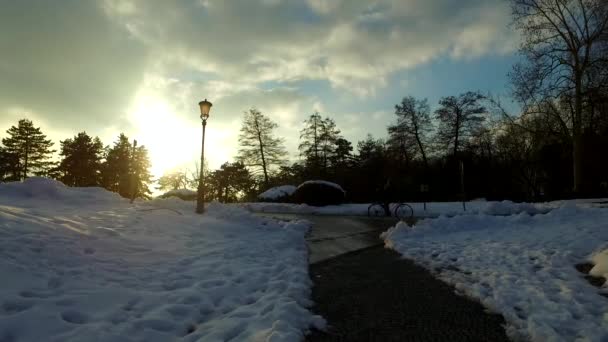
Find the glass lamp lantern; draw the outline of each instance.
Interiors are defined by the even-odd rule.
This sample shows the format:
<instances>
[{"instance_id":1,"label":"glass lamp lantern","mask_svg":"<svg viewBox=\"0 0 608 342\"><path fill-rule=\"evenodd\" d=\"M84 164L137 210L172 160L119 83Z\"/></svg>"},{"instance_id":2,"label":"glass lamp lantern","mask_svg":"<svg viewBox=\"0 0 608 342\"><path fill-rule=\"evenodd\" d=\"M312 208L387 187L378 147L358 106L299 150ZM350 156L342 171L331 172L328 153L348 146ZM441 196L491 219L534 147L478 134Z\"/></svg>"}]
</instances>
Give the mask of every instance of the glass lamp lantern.
<instances>
[{"instance_id":1,"label":"glass lamp lantern","mask_svg":"<svg viewBox=\"0 0 608 342\"><path fill-rule=\"evenodd\" d=\"M209 116L210 108L212 107L212 103L208 101L207 102L207 99L204 100L199 102L200 111L200 115L201 119L205 121L207 120Z\"/></svg>"}]
</instances>

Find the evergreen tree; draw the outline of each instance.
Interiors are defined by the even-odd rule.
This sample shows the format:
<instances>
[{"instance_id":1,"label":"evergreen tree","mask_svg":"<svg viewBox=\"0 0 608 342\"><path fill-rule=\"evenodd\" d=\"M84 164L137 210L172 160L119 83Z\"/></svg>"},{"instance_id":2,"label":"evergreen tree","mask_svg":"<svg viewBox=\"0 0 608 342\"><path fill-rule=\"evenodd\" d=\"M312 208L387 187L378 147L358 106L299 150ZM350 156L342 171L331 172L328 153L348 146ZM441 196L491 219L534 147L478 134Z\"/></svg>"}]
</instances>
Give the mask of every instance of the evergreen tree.
<instances>
[{"instance_id":1,"label":"evergreen tree","mask_svg":"<svg viewBox=\"0 0 608 342\"><path fill-rule=\"evenodd\" d=\"M336 143L340 137L340 131L336 126L334 121L329 118L322 118L318 112L314 112L308 119L304 121L305 125L301 132L300 137L301 142L299 146L300 154L305 158L307 168L314 174L318 176L323 176L327 174L327 170L330 165L331 160L335 153L337 148Z\"/></svg>"},{"instance_id":2,"label":"evergreen tree","mask_svg":"<svg viewBox=\"0 0 608 342\"><path fill-rule=\"evenodd\" d=\"M336 139L334 152L331 158L331 163L334 168L348 167L350 163L353 159L352 153L353 149L351 142L341 137Z\"/></svg>"},{"instance_id":3,"label":"evergreen tree","mask_svg":"<svg viewBox=\"0 0 608 342\"><path fill-rule=\"evenodd\" d=\"M11 153L4 148L0 147L0 181L6 182L7 181L16 181L20 179L21 173L19 163L19 159L16 154Z\"/></svg>"},{"instance_id":4,"label":"evergreen tree","mask_svg":"<svg viewBox=\"0 0 608 342\"><path fill-rule=\"evenodd\" d=\"M466 92L457 97L451 96L441 98L439 102L440 106L435 112L436 118L439 122L439 126L437 134L438 142L446 146L451 147L453 156L457 155L464 142L473 136L480 130L485 119L486 108L479 103L485 97L478 92Z\"/></svg>"},{"instance_id":5,"label":"evergreen tree","mask_svg":"<svg viewBox=\"0 0 608 342\"><path fill-rule=\"evenodd\" d=\"M84 132L80 132L72 139L67 139L60 142L61 146L60 154L62 158L57 169L60 174L59 179L65 184L69 186L95 186L100 185L101 167L101 162L103 155L103 147L102 143L98 137L93 138Z\"/></svg>"},{"instance_id":6,"label":"evergreen tree","mask_svg":"<svg viewBox=\"0 0 608 342\"><path fill-rule=\"evenodd\" d=\"M255 182L244 164L240 162L231 163L227 162L222 165L220 169L211 173L207 180L207 188L210 200L212 197L225 203L234 202L246 197L248 195L255 192Z\"/></svg>"},{"instance_id":7,"label":"evergreen tree","mask_svg":"<svg viewBox=\"0 0 608 342\"><path fill-rule=\"evenodd\" d=\"M321 137L323 130L324 121L319 113L315 111L308 119L304 121L305 126L300 133L300 143L299 147L300 155L304 157L308 166L316 170L318 170L320 166L320 153Z\"/></svg>"},{"instance_id":8,"label":"evergreen tree","mask_svg":"<svg viewBox=\"0 0 608 342\"><path fill-rule=\"evenodd\" d=\"M253 108L244 113L243 123L240 131L239 140L240 149L238 155L238 160L242 162L248 167L253 167L254 171L259 171L263 173L265 187L269 187L269 177L270 169L274 166L282 166L285 162L287 153L284 147L283 140L274 136L272 131L279 126L256 109Z\"/></svg>"},{"instance_id":9,"label":"evergreen tree","mask_svg":"<svg viewBox=\"0 0 608 342\"><path fill-rule=\"evenodd\" d=\"M136 189L136 197L148 198L151 193L149 189L149 185L152 181L152 175L149 173L150 163L147 150L144 146L140 146L134 149L127 136L121 133L112 147L106 148L106 159L102 166L102 186L111 191L119 193L122 197L130 198L132 194ZM137 189L134 188L137 184Z\"/></svg>"},{"instance_id":10,"label":"evergreen tree","mask_svg":"<svg viewBox=\"0 0 608 342\"><path fill-rule=\"evenodd\" d=\"M335 155L337 147L337 142L340 138L340 130L336 126L335 122L330 118L325 118L321 127L320 143L321 163L322 169L325 173L330 165L331 160Z\"/></svg>"},{"instance_id":11,"label":"evergreen tree","mask_svg":"<svg viewBox=\"0 0 608 342\"><path fill-rule=\"evenodd\" d=\"M142 145L135 148L134 154L130 168L131 176L129 180L129 185L134 192L135 190L135 197L149 199L151 194L151 191L149 187L153 180L149 170L151 166L151 163L149 159L147 148ZM134 186L132 182L135 182L136 186L133 190Z\"/></svg>"},{"instance_id":12,"label":"evergreen tree","mask_svg":"<svg viewBox=\"0 0 608 342\"><path fill-rule=\"evenodd\" d=\"M34 127L32 121L25 119L21 119L18 123L17 127L13 126L7 130L9 137L2 139L4 146L5 153L17 159L18 163L12 163L12 167L18 167L18 179L22 180L28 177L32 173L36 175L45 175L47 171L51 168L53 164L50 160L51 155L56 151L51 149L53 145L51 140L46 139L46 135L42 133L39 127Z\"/></svg>"}]
</instances>

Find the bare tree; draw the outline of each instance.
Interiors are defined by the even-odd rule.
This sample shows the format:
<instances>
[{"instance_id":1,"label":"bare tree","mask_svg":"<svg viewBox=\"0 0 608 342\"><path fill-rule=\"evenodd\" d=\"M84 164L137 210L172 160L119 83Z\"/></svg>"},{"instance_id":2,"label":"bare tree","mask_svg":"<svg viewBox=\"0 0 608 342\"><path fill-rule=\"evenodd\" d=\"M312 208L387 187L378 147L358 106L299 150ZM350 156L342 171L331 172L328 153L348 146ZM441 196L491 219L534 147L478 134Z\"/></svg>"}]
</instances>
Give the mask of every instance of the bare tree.
<instances>
[{"instance_id":1,"label":"bare tree","mask_svg":"<svg viewBox=\"0 0 608 342\"><path fill-rule=\"evenodd\" d=\"M583 173L583 136L585 124L585 115L586 99L593 89L604 84L606 80L605 69L608 57L606 46L608 27L608 6L605 0L511 0L513 21L521 33L523 38L520 50L526 61L516 65L511 75L516 97L523 105L524 114L532 114L543 112L553 117L560 124L560 129L571 142L573 157L573 192L581 192L584 180Z\"/></svg>"},{"instance_id":2,"label":"bare tree","mask_svg":"<svg viewBox=\"0 0 608 342\"><path fill-rule=\"evenodd\" d=\"M263 114L258 110L253 108L245 112L239 138L239 143L240 147L238 156L238 160L242 162L248 167L253 167L254 171L262 171L265 185L269 187L269 171L272 166L282 166L285 162L287 153L284 147L283 140L273 136L273 130L279 126Z\"/></svg>"},{"instance_id":3,"label":"bare tree","mask_svg":"<svg viewBox=\"0 0 608 342\"><path fill-rule=\"evenodd\" d=\"M486 108L479 103L485 97L477 92L466 92L457 97L451 96L441 98L439 102L440 106L435 112L436 117L439 122L437 136L438 142L452 148L453 155L457 155L463 142L475 135L480 130L485 119Z\"/></svg>"},{"instance_id":4,"label":"bare tree","mask_svg":"<svg viewBox=\"0 0 608 342\"><path fill-rule=\"evenodd\" d=\"M400 104L395 105L395 113L397 117L397 123L388 127L389 135L390 135L389 142L394 141L399 141L402 145L407 141L414 141L426 169L428 170L428 163L426 149L426 145L428 141L428 134L432 129L432 124L430 116L430 108L427 99L418 100L411 96L403 98ZM406 146L401 146L401 150L405 150Z\"/></svg>"}]
</instances>

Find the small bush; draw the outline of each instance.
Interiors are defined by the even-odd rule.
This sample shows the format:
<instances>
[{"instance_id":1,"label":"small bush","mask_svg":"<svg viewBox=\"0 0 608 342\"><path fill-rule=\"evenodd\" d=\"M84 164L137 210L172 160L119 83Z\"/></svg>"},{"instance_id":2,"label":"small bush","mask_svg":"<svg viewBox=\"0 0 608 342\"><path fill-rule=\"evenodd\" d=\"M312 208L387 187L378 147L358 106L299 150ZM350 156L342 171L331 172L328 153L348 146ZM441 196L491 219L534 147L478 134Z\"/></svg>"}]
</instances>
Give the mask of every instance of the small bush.
<instances>
[{"instance_id":1,"label":"small bush","mask_svg":"<svg viewBox=\"0 0 608 342\"><path fill-rule=\"evenodd\" d=\"M306 181L298 186L293 196L295 203L304 203L310 205L316 206L335 205L343 203L345 198L345 191L337 184L324 181Z\"/></svg>"}]
</instances>

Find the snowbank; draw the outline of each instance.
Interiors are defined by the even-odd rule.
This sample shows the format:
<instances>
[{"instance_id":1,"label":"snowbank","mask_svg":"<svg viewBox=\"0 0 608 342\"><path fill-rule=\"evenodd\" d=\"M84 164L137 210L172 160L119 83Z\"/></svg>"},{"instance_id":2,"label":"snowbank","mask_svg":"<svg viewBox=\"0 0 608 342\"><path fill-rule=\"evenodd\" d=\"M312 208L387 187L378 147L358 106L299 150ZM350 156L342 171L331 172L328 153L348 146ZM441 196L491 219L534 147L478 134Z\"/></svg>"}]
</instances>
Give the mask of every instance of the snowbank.
<instances>
[{"instance_id":1,"label":"snowbank","mask_svg":"<svg viewBox=\"0 0 608 342\"><path fill-rule=\"evenodd\" d=\"M304 236L311 225L304 221L283 223L253 216L240 208L211 203L203 216L194 214L194 204L172 198L132 204L100 189L67 188L51 180L33 179L25 182L0 185L0 273L2 277L0 289L0 341L83 341L168 341L173 340L300 341L310 325L322 327L325 321L309 312L311 285L308 273L307 250Z\"/></svg>"},{"instance_id":2,"label":"snowbank","mask_svg":"<svg viewBox=\"0 0 608 342\"><path fill-rule=\"evenodd\" d=\"M0 183L0 200L4 199L5 201L26 204L24 203L46 202L56 204L66 204L70 205L83 203L87 204L98 203L113 203L127 201L115 193L110 192L100 187L67 187L62 183L58 181L40 177L31 177L22 182L18 182Z\"/></svg>"},{"instance_id":3,"label":"snowbank","mask_svg":"<svg viewBox=\"0 0 608 342\"><path fill-rule=\"evenodd\" d=\"M284 186L273 187L258 195L258 198L264 200L275 200L291 196L296 190L296 187L292 185L282 185Z\"/></svg>"},{"instance_id":4,"label":"snowbank","mask_svg":"<svg viewBox=\"0 0 608 342\"><path fill-rule=\"evenodd\" d=\"M534 204L526 203L516 203L508 201L496 202L490 202L476 201L466 203L467 211L463 210L461 202L433 202L427 203L427 208L425 211L423 203L407 203L414 209L414 216L419 218L428 217L467 215L473 215L481 213L492 215L510 215L524 212L531 214L545 213L564 202L548 203L538 203ZM345 204L339 205L331 205L320 207L310 206L303 204L279 203L245 203L240 205L254 212L293 213L321 215L340 215L367 216L370 203ZM391 204L391 208L394 208L396 204Z\"/></svg>"},{"instance_id":5,"label":"snowbank","mask_svg":"<svg viewBox=\"0 0 608 342\"><path fill-rule=\"evenodd\" d=\"M335 183L327 181L321 180L311 180L301 183L298 187L298 188L302 187L308 184L321 184L329 186L337 189L345 193L345 192L341 186Z\"/></svg>"},{"instance_id":6,"label":"snowbank","mask_svg":"<svg viewBox=\"0 0 608 342\"><path fill-rule=\"evenodd\" d=\"M608 249L604 249L604 250L594 254L591 258L592 263L593 261L594 267L590 270L589 274L596 277L602 277L608 280ZM604 286L608 288L608 285L605 281Z\"/></svg>"},{"instance_id":7,"label":"snowbank","mask_svg":"<svg viewBox=\"0 0 608 342\"><path fill-rule=\"evenodd\" d=\"M164 193L161 197L180 196L196 196L197 194L197 192L189 189L174 189Z\"/></svg>"},{"instance_id":8,"label":"snowbank","mask_svg":"<svg viewBox=\"0 0 608 342\"><path fill-rule=\"evenodd\" d=\"M538 341L572 341L576 340L603 341L608 340L608 301L597 292L607 290L606 285L600 290L588 283L574 266L591 258L596 263L595 274L606 274L607 255L605 250L608 233L604 223L608 221L608 210L578 207L570 203L543 215L529 215L525 213L509 216L496 216L485 214L468 215L422 220L412 228L402 223L382 234L387 247L394 249L437 273L440 278L452 284L459 290L482 301L488 307L503 314L508 323L508 333L515 338L523 337ZM603 252L593 253L604 248Z\"/></svg>"}]
</instances>

